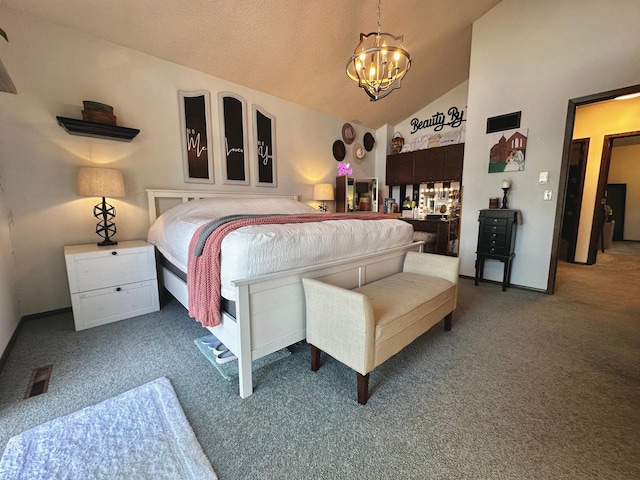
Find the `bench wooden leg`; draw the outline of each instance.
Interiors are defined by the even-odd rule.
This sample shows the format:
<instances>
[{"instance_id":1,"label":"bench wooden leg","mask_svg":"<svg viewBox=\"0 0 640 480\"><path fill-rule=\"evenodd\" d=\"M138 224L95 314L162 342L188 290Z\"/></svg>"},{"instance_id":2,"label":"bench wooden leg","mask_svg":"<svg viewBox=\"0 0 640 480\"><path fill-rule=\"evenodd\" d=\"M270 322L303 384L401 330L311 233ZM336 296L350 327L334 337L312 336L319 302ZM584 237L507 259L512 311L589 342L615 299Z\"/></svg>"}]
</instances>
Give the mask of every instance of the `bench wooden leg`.
<instances>
[{"instance_id":1,"label":"bench wooden leg","mask_svg":"<svg viewBox=\"0 0 640 480\"><path fill-rule=\"evenodd\" d=\"M452 327L452 312L445 317L444 322L444 328L446 331L450 331Z\"/></svg>"},{"instance_id":2,"label":"bench wooden leg","mask_svg":"<svg viewBox=\"0 0 640 480\"><path fill-rule=\"evenodd\" d=\"M369 373L365 375L359 374L361 373L356 372L357 376L357 388L358 404L365 405L368 399L368 389Z\"/></svg>"},{"instance_id":3,"label":"bench wooden leg","mask_svg":"<svg viewBox=\"0 0 640 480\"><path fill-rule=\"evenodd\" d=\"M319 369L320 365L320 352L322 351L315 346L310 344L311 350L311 370L315 372Z\"/></svg>"}]
</instances>

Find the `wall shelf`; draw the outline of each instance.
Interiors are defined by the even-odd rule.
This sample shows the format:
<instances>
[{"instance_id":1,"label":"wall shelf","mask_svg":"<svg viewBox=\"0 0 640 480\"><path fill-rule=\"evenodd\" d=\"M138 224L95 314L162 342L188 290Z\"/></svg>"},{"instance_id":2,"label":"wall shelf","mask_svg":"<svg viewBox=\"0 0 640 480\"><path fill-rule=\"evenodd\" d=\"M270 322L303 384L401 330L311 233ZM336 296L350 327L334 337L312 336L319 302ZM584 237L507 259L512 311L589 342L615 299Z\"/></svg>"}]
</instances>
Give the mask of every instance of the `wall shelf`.
<instances>
[{"instance_id":1,"label":"wall shelf","mask_svg":"<svg viewBox=\"0 0 640 480\"><path fill-rule=\"evenodd\" d=\"M58 123L62 127L71 135L77 135L112 139L122 141L131 141L141 130L106 124L97 123L57 116Z\"/></svg>"}]
</instances>

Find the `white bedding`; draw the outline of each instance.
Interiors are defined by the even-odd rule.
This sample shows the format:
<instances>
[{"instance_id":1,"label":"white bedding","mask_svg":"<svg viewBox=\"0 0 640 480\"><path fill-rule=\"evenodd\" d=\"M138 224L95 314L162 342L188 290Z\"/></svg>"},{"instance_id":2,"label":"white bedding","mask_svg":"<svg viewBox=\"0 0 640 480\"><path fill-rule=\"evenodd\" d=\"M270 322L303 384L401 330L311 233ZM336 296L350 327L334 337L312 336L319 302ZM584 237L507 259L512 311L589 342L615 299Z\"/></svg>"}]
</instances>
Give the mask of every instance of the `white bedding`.
<instances>
[{"instance_id":1,"label":"white bedding","mask_svg":"<svg viewBox=\"0 0 640 480\"><path fill-rule=\"evenodd\" d=\"M413 228L409 223L394 219L372 221L362 220L342 220L308 223L246 226L232 232L222 241L221 272L222 297L235 301L235 291L230 282L263 274L340 259L359 254L375 252L394 246L412 243ZM199 226L222 216L233 214L284 214L317 213L315 209L306 204L289 199L268 198L254 199L227 199L213 198L190 201L173 208L160 216L149 230L148 239L168 260L183 271L187 271L188 248L192 237Z\"/></svg>"}]
</instances>

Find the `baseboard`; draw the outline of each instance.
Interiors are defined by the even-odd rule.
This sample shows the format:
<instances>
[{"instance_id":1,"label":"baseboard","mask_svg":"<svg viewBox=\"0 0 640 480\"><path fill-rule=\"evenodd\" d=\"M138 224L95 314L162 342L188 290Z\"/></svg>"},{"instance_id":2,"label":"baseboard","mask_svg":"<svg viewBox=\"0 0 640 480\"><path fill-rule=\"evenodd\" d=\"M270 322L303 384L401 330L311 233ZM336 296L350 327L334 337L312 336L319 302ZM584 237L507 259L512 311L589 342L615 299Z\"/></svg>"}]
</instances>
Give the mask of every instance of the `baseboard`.
<instances>
[{"instance_id":1,"label":"baseboard","mask_svg":"<svg viewBox=\"0 0 640 480\"><path fill-rule=\"evenodd\" d=\"M547 294L548 292L546 290L542 289L514 284L510 284L507 288L511 288L528 291ZM502 285L502 281L498 281L487 279L482 279L480 283L488 283L497 285L501 287ZM460 278L468 279L474 281L475 281L475 277L470 276L466 275L459 275Z\"/></svg>"},{"instance_id":2,"label":"baseboard","mask_svg":"<svg viewBox=\"0 0 640 480\"><path fill-rule=\"evenodd\" d=\"M67 307L50 311L33 314L21 317L15 330L1 356L0 357L0 372L2 372L7 361L9 355L24 324L29 321L50 316L70 312L72 307Z\"/></svg>"},{"instance_id":3,"label":"baseboard","mask_svg":"<svg viewBox=\"0 0 640 480\"><path fill-rule=\"evenodd\" d=\"M20 322L27 321L46 317L60 314L67 313L72 311L72 307L67 307L54 310L27 315L22 317Z\"/></svg>"}]
</instances>

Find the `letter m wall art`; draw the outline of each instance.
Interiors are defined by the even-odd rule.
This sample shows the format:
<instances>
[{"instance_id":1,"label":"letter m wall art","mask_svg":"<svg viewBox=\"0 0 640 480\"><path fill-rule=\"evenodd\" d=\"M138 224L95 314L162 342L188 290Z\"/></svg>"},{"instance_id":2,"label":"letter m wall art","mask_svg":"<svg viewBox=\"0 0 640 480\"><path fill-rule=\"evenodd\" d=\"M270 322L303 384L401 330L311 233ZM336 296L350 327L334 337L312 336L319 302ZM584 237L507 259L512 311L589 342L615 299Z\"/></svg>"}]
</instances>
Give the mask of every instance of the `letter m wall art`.
<instances>
[{"instance_id":1,"label":"letter m wall art","mask_svg":"<svg viewBox=\"0 0 640 480\"><path fill-rule=\"evenodd\" d=\"M181 128L184 181L190 183L214 183L212 141L210 126L210 102L209 91L195 91L191 92L179 91L179 103Z\"/></svg>"}]
</instances>

